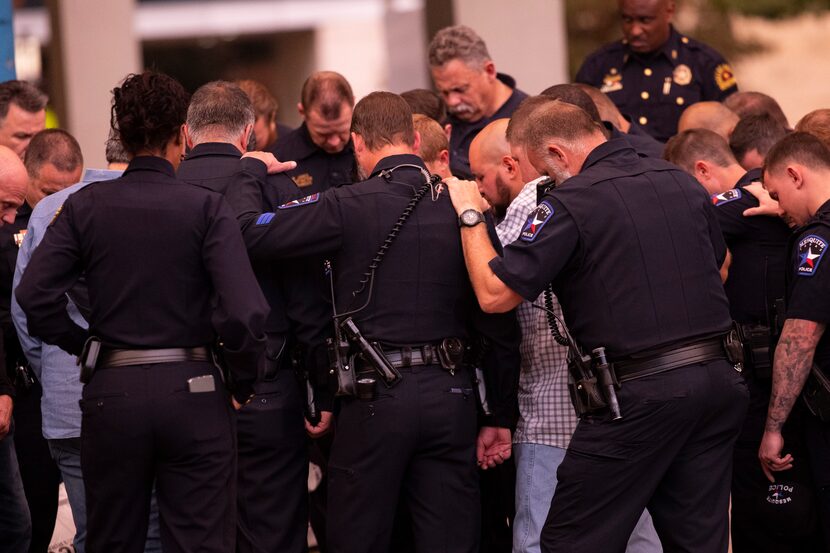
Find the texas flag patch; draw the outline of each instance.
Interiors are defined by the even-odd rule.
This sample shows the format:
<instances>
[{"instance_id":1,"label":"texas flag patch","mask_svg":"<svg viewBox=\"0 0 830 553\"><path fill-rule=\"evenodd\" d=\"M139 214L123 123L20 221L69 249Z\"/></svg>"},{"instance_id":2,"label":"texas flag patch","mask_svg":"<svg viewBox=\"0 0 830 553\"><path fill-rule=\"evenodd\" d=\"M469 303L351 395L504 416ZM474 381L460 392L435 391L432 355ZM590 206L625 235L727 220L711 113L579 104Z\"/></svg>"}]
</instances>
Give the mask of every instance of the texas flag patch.
<instances>
[{"instance_id":1,"label":"texas flag patch","mask_svg":"<svg viewBox=\"0 0 830 553\"><path fill-rule=\"evenodd\" d=\"M528 242L534 241L538 234L554 213L554 209L547 201L543 201L535 209L528 218L519 236L521 240Z\"/></svg>"},{"instance_id":2,"label":"texas flag patch","mask_svg":"<svg viewBox=\"0 0 830 553\"><path fill-rule=\"evenodd\" d=\"M308 196L291 201L281 205L276 208L281 210L299 207L315 203L320 200L320 193L316 193Z\"/></svg>"},{"instance_id":3,"label":"texas flag patch","mask_svg":"<svg viewBox=\"0 0 830 553\"><path fill-rule=\"evenodd\" d=\"M798 259L797 274L801 276L813 276L816 272L820 262L827 248L827 241L820 237L815 235L809 235L801 239L798 245Z\"/></svg>"},{"instance_id":4,"label":"texas flag patch","mask_svg":"<svg viewBox=\"0 0 830 553\"><path fill-rule=\"evenodd\" d=\"M715 194L711 196L711 198L713 205L718 206L740 199L742 196L742 191L739 189L731 189L719 194Z\"/></svg>"}]
</instances>

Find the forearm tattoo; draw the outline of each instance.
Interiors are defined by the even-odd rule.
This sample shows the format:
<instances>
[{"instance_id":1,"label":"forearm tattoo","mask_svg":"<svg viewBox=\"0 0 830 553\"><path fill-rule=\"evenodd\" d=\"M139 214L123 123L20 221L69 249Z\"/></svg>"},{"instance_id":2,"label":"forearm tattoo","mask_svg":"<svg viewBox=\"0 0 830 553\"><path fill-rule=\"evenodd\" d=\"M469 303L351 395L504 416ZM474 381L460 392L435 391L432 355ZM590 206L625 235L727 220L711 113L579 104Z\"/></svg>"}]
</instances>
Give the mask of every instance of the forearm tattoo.
<instances>
[{"instance_id":1,"label":"forearm tattoo","mask_svg":"<svg viewBox=\"0 0 830 553\"><path fill-rule=\"evenodd\" d=\"M825 329L825 324L801 319L787 319L784 325L781 337L775 351L773 371L773 383L765 429L771 432L780 432L802 389L812 366L816 347Z\"/></svg>"}]
</instances>

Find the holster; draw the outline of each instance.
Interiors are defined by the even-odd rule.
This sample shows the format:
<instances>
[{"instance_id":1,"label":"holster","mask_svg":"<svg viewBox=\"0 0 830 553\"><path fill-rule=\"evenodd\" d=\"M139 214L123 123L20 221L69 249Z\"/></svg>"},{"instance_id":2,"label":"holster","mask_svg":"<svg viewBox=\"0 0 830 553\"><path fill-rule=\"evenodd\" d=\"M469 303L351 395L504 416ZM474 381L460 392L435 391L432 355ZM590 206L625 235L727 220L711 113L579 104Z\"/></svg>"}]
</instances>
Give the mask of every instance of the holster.
<instances>
[{"instance_id":1,"label":"holster","mask_svg":"<svg viewBox=\"0 0 830 553\"><path fill-rule=\"evenodd\" d=\"M743 345L744 359L746 368L750 371L755 378L770 379L772 375L772 368L771 349L772 339L769 326L761 325L740 324L738 327Z\"/></svg>"},{"instance_id":2,"label":"holster","mask_svg":"<svg viewBox=\"0 0 830 553\"><path fill-rule=\"evenodd\" d=\"M821 370L817 365L813 364L810 374L805 383L801 396L809 411L821 421L826 423L830 421L830 380Z\"/></svg>"},{"instance_id":3,"label":"holster","mask_svg":"<svg viewBox=\"0 0 830 553\"><path fill-rule=\"evenodd\" d=\"M487 386L486 380L483 368L484 359L486 354L489 349L489 341L483 337L477 337L479 338L465 348L463 362L472 369L470 371L478 406L482 415L489 416L493 414L488 397Z\"/></svg>"},{"instance_id":4,"label":"holster","mask_svg":"<svg viewBox=\"0 0 830 553\"><path fill-rule=\"evenodd\" d=\"M101 352L102 341L98 338L94 336L90 336L85 343L78 361L81 368L80 375L80 381L86 385L90 382L96 368L99 356Z\"/></svg>"},{"instance_id":5,"label":"holster","mask_svg":"<svg viewBox=\"0 0 830 553\"><path fill-rule=\"evenodd\" d=\"M603 397L599 382L592 369L590 357L584 356L578 356L573 352L569 352L568 359L569 380L568 384L571 400L578 418L608 408L608 403Z\"/></svg>"},{"instance_id":6,"label":"holster","mask_svg":"<svg viewBox=\"0 0 830 553\"><path fill-rule=\"evenodd\" d=\"M341 337L339 331L333 339L332 337L326 339L326 343L329 359L330 369L336 376L338 385L335 396L353 396L357 395L357 386L355 373L349 355L349 342Z\"/></svg>"}]
</instances>

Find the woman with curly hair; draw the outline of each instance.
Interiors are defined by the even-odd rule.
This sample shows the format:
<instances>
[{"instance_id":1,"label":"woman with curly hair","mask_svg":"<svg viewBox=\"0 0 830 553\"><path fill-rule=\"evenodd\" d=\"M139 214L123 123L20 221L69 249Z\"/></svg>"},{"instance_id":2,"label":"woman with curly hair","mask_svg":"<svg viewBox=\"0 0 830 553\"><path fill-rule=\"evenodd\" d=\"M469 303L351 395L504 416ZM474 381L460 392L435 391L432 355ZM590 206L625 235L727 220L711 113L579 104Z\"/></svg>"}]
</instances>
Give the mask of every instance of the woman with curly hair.
<instances>
[{"instance_id":1,"label":"woman with curly hair","mask_svg":"<svg viewBox=\"0 0 830 553\"><path fill-rule=\"evenodd\" d=\"M120 179L94 183L71 195L58 211L15 292L27 316L29 333L80 357L83 379L81 458L87 497L87 552L142 552L145 543L151 490L155 480L161 521L161 539L164 552L232 552L235 532L233 481L235 458L231 401L236 407L250 399L256 361L264 344L263 325L268 308L254 278L235 217L219 194L178 181L174 175L185 148L183 129L189 97L178 82L162 74L149 71L129 76L113 91L112 126L133 159ZM66 294L84 274L91 311L88 331L75 324L66 313ZM232 400L227 397L220 372L214 367L211 347L220 335L235 384Z\"/></svg>"}]
</instances>

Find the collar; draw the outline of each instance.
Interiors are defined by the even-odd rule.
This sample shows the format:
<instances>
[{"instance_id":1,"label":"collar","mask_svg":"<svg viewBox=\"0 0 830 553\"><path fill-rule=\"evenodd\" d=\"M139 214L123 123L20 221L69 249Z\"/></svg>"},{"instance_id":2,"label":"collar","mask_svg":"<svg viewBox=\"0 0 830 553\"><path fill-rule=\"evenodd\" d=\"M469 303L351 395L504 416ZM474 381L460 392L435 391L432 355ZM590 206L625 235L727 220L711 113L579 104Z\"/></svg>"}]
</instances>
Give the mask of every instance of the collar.
<instances>
[{"instance_id":1,"label":"collar","mask_svg":"<svg viewBox=\"0 0 830 553\"><path fill-rule=\"evenodd\" d=\"M186 156L185 161L198 157L211 156L231 156L236 158L240 158L242 154L236 147L231 144L222 142L209 142L196 145Z\"/></svg>"},{"instance_id":2,"label":"collar","mask_svg":"<svg viewBox=\"0 0 830 553\"><path fill-rule=\"evenodd\" d=\"M734 188L742 187L750 184L753 182L760 181L762 176L762 168L755 168L745 173L737 182Z\"/></svg>"},{"instance_id":3,"label":"collar","mask_svg":"<svg viewBox=\"0 0 830 553\"><path fill-rule=\"evenodd\" d=\"M624 155L632 155L635 159L639 159L633 147L623 138L612 138L601 144L589 153L582 167L580 172L584 171L592 166L609 157L618 153Z\"/></svg>"},{"instance_id":4,"label":"collar","mask_svg":"<svg viewBox=\"0 0 830 553\"><path fill-rule=\"evenodd\" d=\"M167 160L158 156L139 156L134 158L129 164L127 168L124 172L124 175L137 171L152 171L162 173L172 178L175 178L175 171L172 164Z\"/></svg>"},{"instance_id":5,"label":"collar","mask_svg":"<svg viewBox=\"0 0 830 553\"><path fill-rule=\"evenodd\" d=\"M819 208L815 214L804 226L808 225L819 220L826 220L830 219L830 199L823 204Z\"/></svg>"},{"instance_id":6,"label":"collar","mask_svg":"<svg viewBox=\"0 0 830 553\"><path fill-rule=\"evenodd\" d=\"M496 74L497 79L512 89L516 89L516 79L511 76L507 74L501 73Z\"/></svg>"},{"instance_id":7,"label":"collar","mask_svg":"<svg viewBox=\"0 0 830 553\"><path fill-rule=\"evenodd\" d=\"M629 48L627 43L624 43L624 48L625 54L623 60L624 64L633 59L644 61L653 61L656 57L664 56L674 67L679 63L678 59L681 43L688 42L688 38L679 34L671 23L670 26L670 33L666 42L659 48L652 52L643 54L632 52Z\"/></svg>"},{"instance_id":8,"label":"collar","mask_svg":"<svg viewBox=\"0 0 830 553\"><path fill-rule=\"evenodd\" d=\"M283 158L290 160L298 161L309 157L316 154L326 156L338 156L345 155L352 156L353 148L351 138L342 151L334 154L330 154L315 144L312 140L305 121L299 127L285 136L285 138L278 141Z\"/></svg>"},{"instance_id":9,"label":"collar","mask_svg":"<svg viewBox=\"0 0 830 553\"><path fill-rule=\"evenodd\" d=\"M416 155L412 154L396 154L381 159L376 165L371 173L370 178L377 176L381 171L391 169L397 166L406 164L411 165L416 165L426 170L426 167L422 159Z\"/></svg>"},{"instance_id":10,"label":"collar","mask_svg":"<svg viewBox=\"0 0 830 553\"><path fill-rule=\"evenodd\" d=\"M84 170L84 172L80 183L91 183L93 182L111 180L120 177L124 172L119 170L100 169L88 168Z\"/></svg>"}]
</instances>

